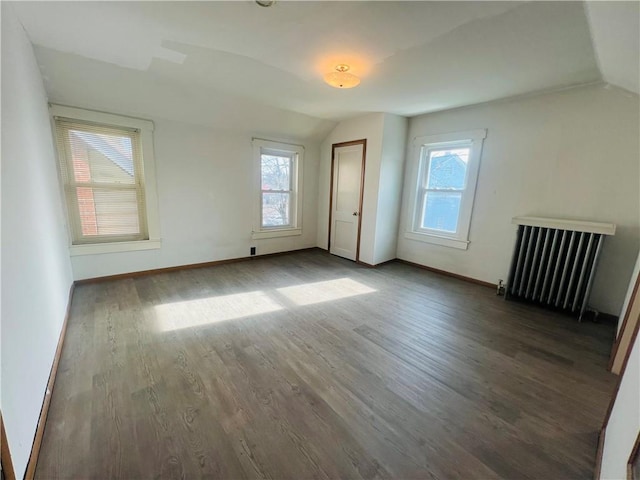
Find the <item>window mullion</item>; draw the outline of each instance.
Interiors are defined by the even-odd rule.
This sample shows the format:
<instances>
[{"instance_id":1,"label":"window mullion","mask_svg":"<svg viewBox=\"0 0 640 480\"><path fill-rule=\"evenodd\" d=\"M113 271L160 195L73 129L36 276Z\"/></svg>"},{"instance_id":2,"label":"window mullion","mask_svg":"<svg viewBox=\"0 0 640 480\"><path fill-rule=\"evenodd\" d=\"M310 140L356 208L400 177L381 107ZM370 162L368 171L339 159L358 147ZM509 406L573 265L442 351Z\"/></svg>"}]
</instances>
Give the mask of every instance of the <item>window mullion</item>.
<instances>
[{"instance_id":1,"label":"window mullion","mask_svg":"<svg viewBox=\"0 0 640 480\"><path fill-rule=\"evenodd\" d=\"M290 193L294 190L276 190L262 189L264 190L260 190L264 193Z\"/></svg>"},{"instance_id":2,"label":"window mullion","mask_svg":"<svg viewBox=\"0 0 640 480\"><path fill-rule=\"evenodd\" d=\"M108 189L133 190L138 190L140 187L136 184L107 183L105 182L93 183L95 182L70 182L66 184L73 188L85 188Z\"/></svg>"},{"instance_id":3,"label":"window mullion","mask_svg":"<svg viewBox=\"0 0 640 480\"><path fill-rule=\"evenodd\" d=\"M424 188L423 190L426 192L430 192L451 193L463 193L467 190L465 189L452 189L448 188L444 189L430 188Z\"/></svg>"}]
</instances>

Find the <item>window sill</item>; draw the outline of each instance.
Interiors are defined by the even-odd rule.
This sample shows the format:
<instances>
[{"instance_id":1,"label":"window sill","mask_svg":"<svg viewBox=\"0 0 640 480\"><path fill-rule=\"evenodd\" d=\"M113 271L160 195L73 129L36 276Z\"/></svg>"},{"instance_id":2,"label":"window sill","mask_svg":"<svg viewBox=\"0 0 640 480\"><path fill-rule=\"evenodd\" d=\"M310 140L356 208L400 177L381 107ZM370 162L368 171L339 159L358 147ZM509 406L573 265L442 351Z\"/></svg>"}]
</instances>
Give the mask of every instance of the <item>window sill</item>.
<instances>
[{"instance_id":1,"label":"window sill","mask_svg":"<svg viewBox=\"0 0 640 480\"><path fill-rule=\"evenodd\" d=\"M470 242L462 240L446 237L429 234L420 233L412 232L406 232L404 237L412 240L444 246L465 250L467 250Z\"/></svg>"},{"instance_id":2,"label":"window sill","mask_svg":"<svg viewBox=\"0 0 640 480\"><path fill-rule=\"evenodd\" d=\"M99 254L123 252L155 249L159 249L161 246L161 240L150 240L108 243L90 244L73 245L69 247L70 253L71 256L75 256Z\"/></svg>"},{"instance_id":3,"label":"window sill","mask_svg":"<svg viewBox=\"0 0 640 480\"><path fill-rule=\"evenodd\" d=\"M297 236L302 234L302 228L296 229L279 229L269 230L253 231L251 235L251 239L264 239L282 237Z\"/></svg>"}]
</instances>

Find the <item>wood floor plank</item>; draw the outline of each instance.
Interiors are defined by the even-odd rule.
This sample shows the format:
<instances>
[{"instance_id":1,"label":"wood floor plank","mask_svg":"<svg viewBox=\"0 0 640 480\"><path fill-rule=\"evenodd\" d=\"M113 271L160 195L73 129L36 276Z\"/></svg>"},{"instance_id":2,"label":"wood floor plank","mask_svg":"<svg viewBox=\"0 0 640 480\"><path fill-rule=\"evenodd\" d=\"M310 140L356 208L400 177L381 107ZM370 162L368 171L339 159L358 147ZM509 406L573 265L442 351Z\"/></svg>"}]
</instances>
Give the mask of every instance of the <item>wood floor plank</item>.
<instances>
[{"instance_id":1,"label":"wood floor plank","mask_svg":"<svg viewBox=\"0 0 640 480\"><path fill-rule=\"evenodd\" d=\"M571 318L503 300L490 289L395 262L372 270L320 251L305 251L274 257L255 258L245 262L77 286L36 474L36 478L134 478L313 479L470 478L496 479L583 478L591 475L598 432L616 378L605 370L615 328L609 324L578 323Z\"/></svg>"}]
</instances>

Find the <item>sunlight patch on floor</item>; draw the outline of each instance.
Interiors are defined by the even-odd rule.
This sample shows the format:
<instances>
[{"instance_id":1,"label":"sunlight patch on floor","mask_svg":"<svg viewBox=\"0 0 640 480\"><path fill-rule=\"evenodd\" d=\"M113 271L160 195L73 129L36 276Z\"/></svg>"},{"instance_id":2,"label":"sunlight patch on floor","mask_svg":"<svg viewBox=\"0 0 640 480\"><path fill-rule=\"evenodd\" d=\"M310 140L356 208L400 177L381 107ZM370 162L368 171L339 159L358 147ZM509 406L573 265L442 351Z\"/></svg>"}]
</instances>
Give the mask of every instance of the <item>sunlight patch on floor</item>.
<instances>
[{"instance_id":1,"label":"sunlight patch on floor","mask_svg":"<svg viewBox=\"0 0 640 480\"><path fill-rule=\"evenodd\" d=\"M298 285L276 289L281 294L294 303L301 306L314 304L375 292L376 290L349 278L343 278L339 279Z\"/></svg>"},{"instance_id":2,"label":"sunlight patch on floor","mask_svg":"<svg viewBox=\"0 0 640 480\"><path fill-rule=\"evenodd\" d=\"M169 303L154 306L158 328L161 332L165 332L187 328L208 325L230 320L237 320L252 316L278 311L286 309L285 305L303 306L338 300L378 291L350 278L341 278L333 280L297 285L270 290L263 290Z\"/></svg>"},{"instance_id":3,"label":"sunlight patch on floor","mask_svg":"<svg viewBox=\"0 0 640 480\"><path fill-rule=\"evenodd\" d=\"M248 292L165 304L154 306L159 329L164 332L180 329L217 323L285 309L267 294L263 291Z\"/></svg>"}]
</instances>

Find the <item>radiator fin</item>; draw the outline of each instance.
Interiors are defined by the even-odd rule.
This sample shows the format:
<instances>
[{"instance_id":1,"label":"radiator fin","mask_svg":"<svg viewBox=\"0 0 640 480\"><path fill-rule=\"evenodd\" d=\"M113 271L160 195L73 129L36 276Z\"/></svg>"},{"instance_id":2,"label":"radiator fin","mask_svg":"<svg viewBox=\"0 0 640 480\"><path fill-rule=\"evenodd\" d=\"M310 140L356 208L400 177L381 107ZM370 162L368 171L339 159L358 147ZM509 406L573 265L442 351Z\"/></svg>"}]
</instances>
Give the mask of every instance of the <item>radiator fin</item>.
<instances>
[{"instance_id":1,"label":"radiator fin","mask_svg":"<svg viewBox=\"0 0 640 480\"><path fill-rule=\"evenodd\" d=\"M581 319L586 309L595 271L604 236L600 233L573 231L541 226L519 225L506 293L508 299L521 300L572 313L578 313Z\"/></svg>"}]
</instances>

